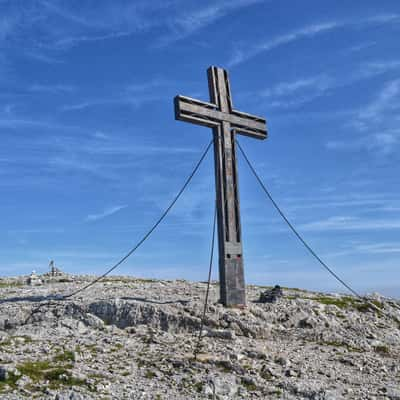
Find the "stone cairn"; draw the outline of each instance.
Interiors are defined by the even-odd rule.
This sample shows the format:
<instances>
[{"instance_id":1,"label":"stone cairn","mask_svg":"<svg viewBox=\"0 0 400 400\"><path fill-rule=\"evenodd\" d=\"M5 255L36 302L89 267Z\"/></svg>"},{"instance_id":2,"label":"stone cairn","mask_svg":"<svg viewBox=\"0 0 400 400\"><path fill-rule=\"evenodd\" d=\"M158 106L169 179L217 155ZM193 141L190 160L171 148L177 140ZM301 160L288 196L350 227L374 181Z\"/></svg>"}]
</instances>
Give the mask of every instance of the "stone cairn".
<instances>
[{"instance_id":1,"label":"stone cairn","mask_svg":"<svg viewBox=\"0 0 400 400\"><path fill-rule=\"evenodd\" d=\"M261 303L276 303L282 296L283 298L283 292L280 286L276 285L274 288L266 290L260 293L260 296L258 302Z\"/></svg>"}]
</instances>

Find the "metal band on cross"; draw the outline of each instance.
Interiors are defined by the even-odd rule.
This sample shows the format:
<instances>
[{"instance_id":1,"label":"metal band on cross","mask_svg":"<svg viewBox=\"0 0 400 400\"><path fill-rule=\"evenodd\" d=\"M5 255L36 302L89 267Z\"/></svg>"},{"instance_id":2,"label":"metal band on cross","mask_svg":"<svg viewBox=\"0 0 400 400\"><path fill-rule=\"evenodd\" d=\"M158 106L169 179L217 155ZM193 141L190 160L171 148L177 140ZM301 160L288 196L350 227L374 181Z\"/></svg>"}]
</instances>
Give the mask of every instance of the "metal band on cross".
<instances>
[{"instance_id":1,"label":"metal band on cross","mask_svg":"<svg viewBox=\"0 0 400 400\"><path fill-rule=\"evenodd\" d=\"M175 97L175 115L176 119L213 128L214 142L215 176L217 201L218 221L219 256L220 300L225 306L244 306L246 302L241 231L237 165L236 158L235 133L238 133L258 139L265 139L267 135L266 120L260 117L234 110L227 71L221 68L213 66L207 70L210 96L210 102L206 102L179 95Z\"/></svg>"}]
</instances>

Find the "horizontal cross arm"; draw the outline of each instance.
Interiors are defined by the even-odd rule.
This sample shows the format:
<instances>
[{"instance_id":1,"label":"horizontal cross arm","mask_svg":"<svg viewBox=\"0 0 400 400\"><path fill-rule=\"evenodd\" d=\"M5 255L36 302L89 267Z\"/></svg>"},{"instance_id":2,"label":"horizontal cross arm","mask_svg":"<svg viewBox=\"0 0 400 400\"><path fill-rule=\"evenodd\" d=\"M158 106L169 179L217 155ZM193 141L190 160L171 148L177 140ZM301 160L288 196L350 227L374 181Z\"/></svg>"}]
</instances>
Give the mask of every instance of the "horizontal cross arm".
<instances>
[{"instance_id":1,"label":"horizontal cross arm","mask_svg":"<svg viewBox=\"0 0 400 400\"><path fill-rule=\"evenodd\" d=\"M220 123L217 118L216 112L216 107L214 104L193 99L189 97L179 95L174 98L175 112L175 117L177 120L181 120L213 128L218 126Z\"/></svg>"},{"instance_id":2,"label":"horizontal cross arm","mask_svg":"<svg viewBox=\"0 0 400 400\"><path fill-rule=\"evenodd\" d=\"M266 120L263 118L255 116L251 114L246 113L234 110L232 110L232 115L238 118L236 123L233 123L231 127L237 133L259 139L266 139L268 134L267 129Z\"/></svg>"},{"instance_id":3,"label":"horizontal cross arm","mask_svg":"<svg viewBox=\"0 0 400 400\"><path fill-rule=\"evenodd\" d=\"M234 111L231 113L227 113L219 111L214 104L197 100L184 96L175 96L175 113L176 119L206 126L213 128L221 124L222 120L230 123L232 129L238 133L260 139L266 139L266 123L264 119L245 113Z\"/></svg>"}]
</instances>

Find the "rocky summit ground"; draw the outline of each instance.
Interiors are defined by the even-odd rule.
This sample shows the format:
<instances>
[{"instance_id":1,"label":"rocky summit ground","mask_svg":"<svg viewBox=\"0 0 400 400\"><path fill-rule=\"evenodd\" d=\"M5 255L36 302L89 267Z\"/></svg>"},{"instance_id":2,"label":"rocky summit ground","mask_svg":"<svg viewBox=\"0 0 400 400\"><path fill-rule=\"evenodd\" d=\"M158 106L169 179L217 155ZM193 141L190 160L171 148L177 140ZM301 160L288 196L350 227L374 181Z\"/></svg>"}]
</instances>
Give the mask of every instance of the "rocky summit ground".
<instances>
[{"instance_id":1,"label":"rocky summit ground","mask_svg":"<svg viewBox=\"0 0 400 400\"><path fill-rule=\"evenodd\" d=\"M57 300L57 295L66 294L88 282L94 277L74 276L51 277L47 275L26 285L26 278L4 278L0 280L0 399L7 399L214 399L400 399L400 302L375 295L370 297L380 312L348 295L328 294L283 288L283 297L274 303L258 303L260 293L269 288L247 286L248 307L244 309L227 309L218 303L218 284L212 284L209 307L203 333L202 347L196 361L193 356L207 284L182 281L147 280L124 277L109 277L69 300Z\"/></svg>"}]
</instances>

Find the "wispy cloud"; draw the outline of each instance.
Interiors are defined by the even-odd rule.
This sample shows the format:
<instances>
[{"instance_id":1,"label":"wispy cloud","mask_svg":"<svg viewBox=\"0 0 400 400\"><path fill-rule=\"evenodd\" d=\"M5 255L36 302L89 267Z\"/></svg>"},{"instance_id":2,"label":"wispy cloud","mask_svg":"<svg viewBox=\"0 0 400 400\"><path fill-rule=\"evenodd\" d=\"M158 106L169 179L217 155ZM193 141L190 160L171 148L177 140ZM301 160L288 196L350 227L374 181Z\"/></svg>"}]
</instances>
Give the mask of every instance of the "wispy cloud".
<instances>
[{"instance_id":1,"label":"wispy cloud","mask_svg":"<svg viewBox=\"0 0 400 400\"><path fill-rule=\"evenodd\" d=\"M155 78L145 82L128 84L125 88L120 88L118 93L108 95L103 97L97 96L96 98L88 99L72 104L68 104L61 107L61 111L67 112L84 110L85 109L100 106L125 105L132 107L139 107L146 103L163 100L163 99L171 97L170 89L173 87L173 82L160 78Z\"/></svg>"},{"instance_id":2,"label":"wispy cloud","mask_svg":"<svg viewBox=\"0 0 400 400\"><path fill-rule=\"evenodd\" d=\"M369 134L356 139L338 140L331 140L326 143L326 147L331 150L353 151L362 149L372 151L376 151L381 154L386 155L392 153L396 147L400 144L400 129L395 130L388 130L381 132Z\"/></svg>"},{"instance_id":3,"label":"wispy cloud","mask_svg":"<svg viewBox=\"0 0 400 400\"><path fill-rule=\"evenodd\" d=\"M108 40L125 37L132 35L135 31L129 31L125 32L114 32L105 34L95 35L84 35L72 37L68 37L58 40L51 44L51 47L61 49L69 48L84 42L94 42Z\"/></svg>"},{"instance_id":4,"label":"wispy cloud","mask_svg":"<svg viewBox=\"0 0 400 400\"><path fill-rule=\"evenodd\" d=\"M26 51L24 55L33 60L41 62L48 64L60 64L64 62L64 61L59 58L45 54L36 50L37 51Z\"/></svg>"},{"instance_id":5,"label":"wispy cloud","mask_svg":"<svg viewBox=\"0 0 400 400\"><path fill-rule=\"evenodd\" d=\"M366 107L359 111L358 115L358 119L360 124L368 124L372 122L376 122L382 120L385 116L387 112L393 111L399 108L400 79L396 79L385 84L383 88L376 98Z\"/></svg>"},{"instance_id":6,"label":"wispy cloud","mask_svg":"<svg viewBox=\"0 0 400 400\"><path fill-rule=\"evenodd\" d=\"M30 86L29 85L28 90L32 92L47 93L53 94L64 93L73 93L76 89L77 88L71 85L59 84L50 85L48 84L34 84Z\"/></svg>"},{"instance_id":7,"label":"wispy cloud","mask_svg":"<svg viewBox=\"0 0 400 400\"><path fill-rule=\"evenodd\" d=\"M356 112L348 125L360 131L360 136L352 139L343 140L331 140L326 143L327 148L335 150L351 150L364 149L377 152L384 155L391 153L397 148L400 143L400 129L395 118L400 109L400 79L396 79L385 83L383 87L371 102ZM397 65L397 63L391 63L391 65ZM383 69L379 65L378 70Z\"/></svg>"},{"instance_id":8,"label":"wispy cloud","mask_svg":"<svg viewBox=\"0 0 400 400\"><path fill-rule=\"evenodd\" d=\"M263 0L230 0L226 1L220 1L217 5L216 3L200 7L190 11L185 11L182 13L177 13L177 15L171 19L167 20L167 25L169 33L163 35L155 42L159 46L164 46L185 38L226 16L243 8L251 6L262 1Z\"/></svg>"},{"instance_id":9,"label":"wispy cloud","mask_svg":"<svg viewBox=\"0 0 400 400\"><path fill-rule=\"evenodd\" d=\"M112 215L113 215L123 209L127 208L129 206L125 205L117 205L119 206L115 206L104 209L101 213L94 214L90 214L86 217L85 221L88 222L92 222L96 221L101 220Z\"/></svg>"},{"instance_id":10,"label":"wispy cloud","mask_svg":"<svg viewBox=\"0 0 400 400\"><path fill-rule=\"evenodd\" d=\"M2 2L2 17L0 21L0 43L6 41L18 45L22 53L32 59L50 64L56 64L62 62L59 57L59 51L67 50L82 43L99 41L110 40L145 31L157 26L165 26L164 11L174 5L179 0L172 0L160 2L152 2L141 0L133 2L97 2L94 8L91 1L73 2L39 0L32 2L25 2L23 5L15 2Z\"/></svg>"},{"instance_id":11,"label":"wispy cloud","mask_svg":"<svg viewBox=\"0 0 400 400\"><path fill-rule=\"evenodd\" d=\"M324 231L347 231L354 230L358 231L373 230L385 230L400 229L400 220L392 219L365 219L347 216L333 216L328 218L300 225L298 229L305 231L313 231L317 232Z\"/></svg>"},{"instance_id":12,"label":"wispy cloud","mask_svg":"<svg viewBox=\"0 0 400 400\"><path fill-rule=\"evenodd\" d=\"M268 52L274 49L300 40L309 38L345 27L355 27L355 28L374 24L396 22L400 20L400 15L394 14L386 14L369 17L355 21L346 20L336 21L330 21L312 24L296 30L294 30L271 39L267 39L259 42L254 45L247 44L236 48L233 53L228 63L229 66L234 66L242 63L263 53Z\"/></svg>"},{"instance_id":13,"label":"wispy cloud","mask_svg":"<svg viewBox=\"0 0 400 400\"><path fill-rule=\"evenodd\" d=\"M65 233L65 229L63 228L57 228L53 227L55 228L32 228L14 229L8 230L9 235L10 234L46 234L50 233L52 234Z\"/></svg>"},{"instance_id":14,"label":"wispy cloud","mask_svg":"<svg viewBox=\"0 0 400 400\"><path fill-rule=\"evenodd\" d=\"M155 28L162 29L164 33L156 36L155 42L156 46L164 46L186 37L198 31L231 13L242 8L258 3L263 0L237 0L223 1L218 4L207 4L198 6L199 3L184 2L180 0L153 2L138 1L134 3L111 3L101 4L95 9L84 4L77 9L70 5L66 7L56 2L42 2L48 14L60 18L62 25L66 25L67 29L60 30L57 26L52 26L53 30L49 36L55 39L41 42L42 48L63 50L87 42L110 40L125 37Z\"/></svg>"},{"instance_id":15,"label":"wispy cloud","mask_svg":"<svg viewBox=\"0 0 400 400\"><path fill-rule=\"evenodd\" d=\"M362 64L359 70L359 74L361 75L361 78L367 78L382 74L391 71L400 69L400 60L396 59L390 60L382 60L366 62Z\"/></svg>"},{"instance_id":16,"label":"wispy cloud","mask_svg":"<svg viewBox=\"0 0 400 400\"><path fill-rule=\"evenodd\" d=\"M249 46L248 49L236 49L228 63L229 66L234 66L242 63L264 52L267 52L281 46L303 38L312 37L318 34L330 31L341 25L340 23L334 21L330 22L322 23L307 26L303 28L274 38L274 39L261 42L253 46Z\"/></svg>"},{"instance_id":17,"label":"wispy cloud","mask_svg":"<svg viewBox=\"0 0 400 400\"><path fill-rule=\"evenodd\" d=\"M336 196L330 192L330 196L317 196L312 198L296 197L291 196L287 201L287 208L290 212L294 212L298 210L317 209L356 209L360 212L369 212L373 211L384 212L395 212L400 210L400 201L394 197L383 193L380 195L365 193L357 195L353 195L352 193L346 193L346 195ZM337 190L335 187L333 191Z\"/></svg>"},{"instance_id":18,"label":"wispy cloud","mask_svg":"<svg viewBox=\"0 0 400 400\"><path fill-rule=\"evenodd\" d=\"M371 255L369 256L378 255L390 255L400 253L400 243L392 242L377 242L373 243L355 243L345 244L342 248L332 252L326 254L326 257L334 258L338 257L342 257L352 255Z\"/></svg>"},{"instance_id":19,"label":"wispy cloud","mask_svg":"<svg viewBox=\"0 0 400 400\"><path fill-rule=\"evenodd\" d=\"M281 82L270 88L261 91L257 93L257 96L263 99L268 99L268 107L284 108L295 107L308 102L322 95L335 86L335 80L327 75L319 75L311 77L301 78L293 81Z\"/></svg>"},{"instance_id":20,"label":"wispy cloud","mask_svg":"<svg viewBox=\"0 0 400 400\"><path fill-rule=\"evenodd\" d=\"M368 49L376 45L377 42L373 41L371 42L366 42L355 45L348 48L344 50L344 53L349 53L360 52L366 49Z\"/></svg>"},{"instance_id":21,"label":"wispy cloud","mask_svg":"<svg viewBox=\"0 0 400 400\"><path fill-rule=\"evenodd\" d=\"M16 18L12 16L3 15L0 19L0 42L5 40L13 33L15 28L16 28L17 23L17 19Z\"/></svg>"},{"instance_id":22,"label":"wispy cloud","mask_svg":"<svg viewBox=\"0 0 400 400\"><path fill-rule=\"evenodd\" d=\"M80 156L76 154L62 154L46 160L46 170L59 173L61 172L70 173L72 172L89 174L98 178L108 180L117 180L117 176L114 172L104 168L104 163L102 162L91 160Z\"/></svg>"},{"instance_id":23,"label":"wispy cloud","mask_svg":"<svg viewBox=\"0 0 400 400\"><path fill-rule=\"evenodd\" d=\"M271 88L260 91L259 95L262 97L277 97L290 95L304 89L308 90L310 88L319 88L322 90L331 85L331 79L330 77L322 75L304 78L293 81L285 82L281 82L277 84Z\"/></svg>"},{"instance_id":24,"label":"wispy cloud","mask_svg":"<svg viewBox=\"0 0 400 400\"><path fill-rule=\"evenodd\" d=\"M374 243L372 244L359 244L353 247L356 252L361 252L371 254L381 254L400 253L400 243Z\"/></svg>"},{"instance_id":25,"label":"wispy cloud","mask_svg":"<svg viewBox=\"0 0 400 400\"><path fill-rule=\"evenodd\" d=\"M194 34L220 19L232 13L260 2L264 0L224 0L217 2L199 2L183 0L153 1L137 0L133 2L118 1L112 2L97 2L94 8L92 2L78 2L48 1L41 0L24 7L10 6L4 11L5 17L0 20L0 41L10 38L17 42L22 33L28 39L30 31L35 30L35 40L29 40L29 45L23 46L27 56L33 59L51 64L60 62L58 53L55 57L54 52L64 51L81 44L119 39L153 30L157 32L153 37L153 44L157 46L165 46Z\"/></svg>"},{"instance_id":26,"label":"wispy cloud","mask_svg":"<svg viewBox=\"0 0 400 400\"><path fill-rule=\"evenodd\" d=\"M347 87L363 80L372 78L395 71L400 71L400 60L396 59L390 60L379 60L362 63L354 68L354 70L349 72L344 76L336 71L326 72L317 75L301 77L294 80L280 82L268 88L259 90L254 93L249 93L247 97L254 98L254 96L267 101L268 107L273 107L283 109L298 107L315 99L333 92L335 90ZM387 94L383 95L386 99Z\"/></svg>"}]
</instances>

